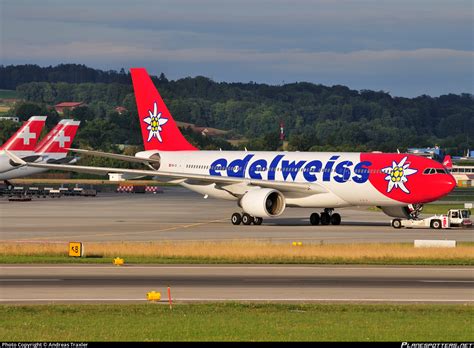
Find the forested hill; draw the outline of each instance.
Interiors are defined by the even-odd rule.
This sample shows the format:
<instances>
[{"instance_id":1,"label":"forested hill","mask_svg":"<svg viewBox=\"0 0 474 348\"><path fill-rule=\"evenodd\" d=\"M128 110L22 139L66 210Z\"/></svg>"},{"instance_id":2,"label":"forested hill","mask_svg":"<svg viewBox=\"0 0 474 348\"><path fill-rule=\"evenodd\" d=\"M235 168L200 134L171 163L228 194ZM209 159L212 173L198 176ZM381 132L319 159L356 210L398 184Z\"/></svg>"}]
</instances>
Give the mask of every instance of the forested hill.
<instances>
[{"instance_id":1,"label":"forested hill","mask_svg":"<svg viewBox=\"0 0 474 348\"><path fill-rule=\"evenodd\" d=\"M275 150L279 145L278 136L280 121L284 123L290 150L370 150L393 151L411 146L433 146L437 144L454 154L473 147L474 129L474 97L470 94L457 95L453 94L434 97L424 95L414 98L393 97L382 91L354 90L338 85L331 87L303 82L275 86L253 83L218 83L201 76L170 81L163 74L153 79L176 120L228 130L228 137L239 136L246 138L249 149ZM130 136L130 132L138 132L130 75L122 69L120 72L96 70L83 65L63 64L55 67L41 67L34 65L0 66L0 89L16 89L20 97L41 107L43 112L54 112L46 106L65 101L83 101L88 105L78 110L73 116L87 120L87 129L104 127L103 132L115 132L92 144L86 139L81 139L92 146L105 148L112 143L140 143L139 136ZM129 111L119 117L114 110L119 104ZM19 105L10 112L20 112ZM24 112L19 117L29 116Z\"/></svg>"}]
</instances>

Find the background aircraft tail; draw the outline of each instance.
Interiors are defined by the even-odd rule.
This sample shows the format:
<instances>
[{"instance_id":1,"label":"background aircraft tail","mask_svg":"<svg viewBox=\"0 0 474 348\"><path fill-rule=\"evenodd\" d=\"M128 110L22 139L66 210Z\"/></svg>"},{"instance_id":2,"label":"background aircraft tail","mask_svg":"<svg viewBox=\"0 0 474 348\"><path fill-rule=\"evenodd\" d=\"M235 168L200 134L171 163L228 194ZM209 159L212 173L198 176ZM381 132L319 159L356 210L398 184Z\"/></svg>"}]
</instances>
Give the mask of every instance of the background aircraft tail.
<instances>
[{"instance_id":1,"label":"background aircraft tail","mask_svg":"<svg viewBox=\"0 0 474 348\"><path fill-rule=\"evenodd\" d=\"M452 168L453 164L452 165L452 160L450 155L446 155L443 160L442 164L447 168L449 169Z\"/></svg>"},{"instance_id":2,"label":"background aircraft tail","mask_svg":"<svg viewBox=\"0 0 474 348\"><path fill-rule=\"evenodd\" d=\"M146 150L178 151L189 150L198 150L187 141L181 133L177 125L166 106L148 74L144 68L131 68L131 74L138 112L145 151Z\"/></svg>"},{"instance_id":3,"label":"background aircraft tail","mask_svg":"<svg viewBox=\"0 0 474 348\"><path fill-rule=\"evenodd\" d=\"M38 153L40 152L47 146L51 139L53 137L62 129L63 129L68 122L75 121L71 119L61 119L59 123L54 126L48 134L44 137L41 140L37 145L34 151Z\"/></svg>"},{"instance_id":4,"label":"background aircraft tail","mask_svg":"<svg viewBox=\"0 0 474 348\"><path fill-rule=\"evenodd\" d=\"M57 124L48 135L43 143L34 150L38 153L54 153L67 154L71 146L80 124L80 121L68 120L63 120Z\"/></svg>"},{"instance_id":5,"label":"background aircraft tail","mask_svg":"<svg viewBox=\"0 0 474 348\"><path fill-rule=\"evenodd\" d=\"M39 138L47 117L45 116L33 116L28 119L8 141L0 148L1 150L18 151L33 151L36 145Z\"/></svg>"}]
</instances>

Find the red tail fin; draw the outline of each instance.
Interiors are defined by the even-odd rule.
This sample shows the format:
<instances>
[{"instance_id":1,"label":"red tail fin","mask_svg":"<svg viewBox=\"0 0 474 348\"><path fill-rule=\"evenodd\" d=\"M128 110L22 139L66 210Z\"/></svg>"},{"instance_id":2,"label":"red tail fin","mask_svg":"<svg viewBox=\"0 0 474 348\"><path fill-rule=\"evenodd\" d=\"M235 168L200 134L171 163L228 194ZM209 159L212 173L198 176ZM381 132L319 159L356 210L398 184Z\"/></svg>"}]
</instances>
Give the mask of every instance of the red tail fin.
<instances>
[{"instance_id":1,"label":"red tail fin","mask_svg":"<svg viewBox=\"0 0 474 348\"><path fill-rule=\"evenodd\" d=\"M0 149L12 151L33 151L39 138L41 132L43 128L47 117L45 116L32 116L19 129Z\"/></svg>"},{"instance_id":2,"label":"red tail fin","mask_svg":"<svg viewBox=\"0 0 474 348\"><path fill-rule=\"evenodd\" d=\"M443 163L442 163L446 168L451 169L453 165L452 162L451 156L450 155L446 155L444 158Z\"/></svg>"},{"instance_id":3,"label":"red tail fin","mask_svg":"<svg viewBox=\"0 0 474 348\"><path fill-rule=\"evenodd\" d=\"M180 131L157 90L149 76L144 68L132 68L131 73L140 123L145 150L181 151L184 150L198 150L186 140Z\"/></svg>"},{"instance_id":4,"label":"red tail fin","mask_svg":"<svg viewBox=\"0 0 474 348\"><path fill-rule=\"evenodd\" d=\"M46 136L42 138L42 139L37 145L35 149L35 152L40 152L47 146L51 139L53 137L62 129L63 129L68 122L75 121L71 119L62 119Z\"/></svg>"},{"instance_id":5,"label":"red tail fin","mask_svg":"<svg viewBox=\"0 0 474 348\"><path fill-rule=\"evenodd\" d=\"M62 120L50 133L50 138L45 141L42 146L37 148L36 151L38 153L67 153L73 141L79 127L80 121L68 120Z\"/></svg>"}]
</instances>

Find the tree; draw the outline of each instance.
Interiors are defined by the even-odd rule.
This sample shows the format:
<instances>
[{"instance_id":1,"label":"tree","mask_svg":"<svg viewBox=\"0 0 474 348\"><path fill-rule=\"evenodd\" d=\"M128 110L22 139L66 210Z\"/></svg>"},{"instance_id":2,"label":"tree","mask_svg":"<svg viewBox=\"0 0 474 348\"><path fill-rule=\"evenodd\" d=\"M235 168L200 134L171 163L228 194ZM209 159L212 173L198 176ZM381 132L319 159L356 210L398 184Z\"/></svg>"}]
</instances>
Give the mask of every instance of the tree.
<instances>
[{"instance_id":1,"label":"tree","mask_svg":"<svg viewBox=\"0 0 474 348\"><path fill-rule=\"evenodd\" d=\"M94 149L98 149L107 150L111 145L116 144L115 137L116 132L117 134L117 127L111 123L106 120L98 119L97 118L87 122L78 129L77 140L83 147L89 147Z\"/></svg>"},{"instance_id":2,"label":"tree","mask_svg":"<svg viewBox=\"0 0 474 348\"><path fill-rule=\"evenodd\" d=\"M240 134L249 138L248 147L255 149L275 149L272 133L277 132L280 121L284 121L290 149L303 150L319 148L346 149L366 148L370 150L396 151L399 147L418 146L433 146L435 142L448 147L452 154L462 154L466 148L473 148L474 118L474 98L472 94L464 93L460 95L450 94L437 97L423 96L412 98L393 97L384 91L354 90L338 85L330 87L306 82L293 83L280 86L253 83L219 83L203 76L189 77L173 81L162 74L151 77L176 120L226 130L235 137ZM66 101L82 101L87 103L92 114L77 116L87 122L99 119L108 121L114 130L114 138L116 142L141 145L140 126L130 76L123 68L120 72L98 70L75 64L62 64L55 67L41 67L34 65L0 66L0 88L17 88L18 94L28 103L36 103L42 111L37 110L32 113L41 114L48 113L48 125L54 117L51 109L43 105ZM201 139L190 133L192 141L204 147L228 147L219 140ZM30 107L20 111L22 121L32 114ZM119 104L129 110L119 116L114 110ZM105 137L99 146L108 147ZM13 115L17 111L18 105L9 114Z\"/></svg>"},{"instance_id":3,"label":"tree","mask_svg":"<svg viewBox=\"0 0 474 348\"><path fill-rule=\"evenodd\" d=\"M0 120L0 144L4 144L20 127L21 123L16 122L6 119L8 120Z\"/></svg>"},{"instance_id":4,"label":"tree","mask_svg":"<svg viewBox=\"0 0 474 348\"><path fill-rule=\"evenodd\" d=\"M93 111L87 106L81 106L77 107L72 110L68 111L66 116L68 116L74 119L79 120L83 122L91 120L95 118L95 115Z\"/></svg>"},{"instance_id":5,"label":"tree","mask_svg":"<svg viewBox=\"0 0 474 348\"><path fill-rule=\"evenodd\" d=\"M46 112L45 108L40 106L39 104L27 102L20 102L15 104L14 109L10 110L10 114L13 116L19 117L20 121L25 121L31 117L32 116L39 116L44 115L45 111Z\"/></svg>"}]
</instances>

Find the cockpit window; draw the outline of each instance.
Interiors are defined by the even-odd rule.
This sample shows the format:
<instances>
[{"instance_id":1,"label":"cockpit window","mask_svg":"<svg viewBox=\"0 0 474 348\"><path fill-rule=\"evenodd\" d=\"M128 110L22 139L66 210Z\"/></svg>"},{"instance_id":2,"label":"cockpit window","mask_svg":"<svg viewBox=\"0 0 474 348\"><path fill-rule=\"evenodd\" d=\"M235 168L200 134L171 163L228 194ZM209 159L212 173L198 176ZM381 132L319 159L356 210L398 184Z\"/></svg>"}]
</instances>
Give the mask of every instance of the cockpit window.
<instances>
[{"instance_id":1,"label":"cockpit window","mask_svg":"<svg viewBox=\"0 0 474 348\"><path fill-rule=\"evenodd\" d=\"M436 174L447 174L447 173L446 169L438 168L426 168L423 172L423 174L427 175Z\"/></svg>"}]
</instances>

